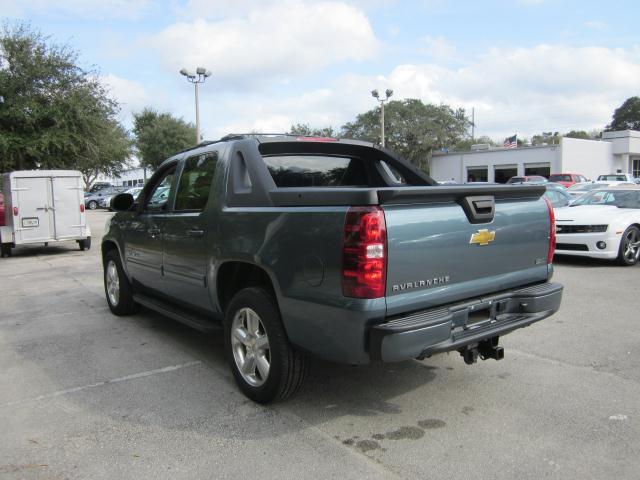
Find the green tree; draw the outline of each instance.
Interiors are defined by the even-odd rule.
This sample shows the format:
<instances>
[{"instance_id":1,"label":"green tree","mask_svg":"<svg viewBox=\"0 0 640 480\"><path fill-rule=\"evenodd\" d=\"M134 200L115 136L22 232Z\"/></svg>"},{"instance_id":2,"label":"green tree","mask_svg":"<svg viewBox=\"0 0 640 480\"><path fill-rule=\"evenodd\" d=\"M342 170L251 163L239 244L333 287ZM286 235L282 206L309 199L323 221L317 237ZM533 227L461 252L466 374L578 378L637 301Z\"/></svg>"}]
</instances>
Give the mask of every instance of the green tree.
<instances>
[{"instance_id":1,"label":"green tree","mask_svg":"<svg viewBox=\"0 0 640 480\"><path fill-rule=\"evenodd\" d=\"M618 108L614 111L611 123L606 127L605 131L632 130L640 130L640 97L635 96L629 98Z\"/></svg>"},{"instance_id":2,"label":"green tree","mask_svg":"<svg viewBox=\"0 0 640 480\"><path fill-rule=\"evenodd\" d=\"M556 144L556 145L560 143L560 136L559 132L542 132L541 134L533 135L531 139L531 145L551 145Z\"/></svg>"},{"instance_id":3,"label":"green tree","mask_svg":"<svg viewBox=\"0 0 640 480\"><path fill-rule=\"evenodd\" d=\"M466 136L470 124L463 108L454 110L447 105L425 104L418 99L407 99L389 102L385 108L385 138L386 146L424 171L428 171L430 160L433 150L453 146ZM355 121L345 124L342 128L341 136L344 137L379 142L380 138L380 107L358 115Z\"/></svg>"},{"instance_id":4,"label":"green tree","mask_svg":"<svg viewBox=\"0 0 640 480\"><path fill-rule=\"evenodd\" d=\"M299 123L295 125L292 125L290 129L289 134L294 135L307 136L330 137L335 137L339 134L330 126L322 128L312 128L307 124L303 124Z\"/></svg>"},{"instance_id":5,"label":"green tree","mask_svg":"<svg viewBox=\"0 0 640 480\"><path fill-rule=\"evenodd\" d=\"M134 114L134 124L133 133L135 137L135 145L138 151L141 164L155 169L166 159L181 150L194 146L195 126L179 118L174 117L169 113L162 113L146 107L143 111Z\"/></svg>"},{"instance_id":6,"label":"green tree","mask_svg":"<svg viewBox=\"0 0 640 480\"><path fill-rule=\"evenodd\" d=\"M583 130L575 131L577 130L571 130L571 131L563 135L563 137L569 138L584 139L590 139L592 138L589 133Z\"/></svg>"},{"instance_id":7,"label":"green tree","mask_svg":"<svg viewBox=\"0 0 640 480\"><path fill-rule=\"evenodd\" d=\"M6 23L0 31L0 171L42 168L69 168L82 170L87 182L100 173L111 174L120 171L132 152L127 132L117 122L119 107L98 81L95 73L81 69L77 64L78 54L68 47L55 45L40 33L23 24L11 27Z\"/></svg>"},{"instance_id":8,"label":"green tree","mask_svg":"<svg viewBox=\"0 0 640 480\"><path fill-rule=\"evenodd\" d=\"M457 142L454 146L454 151L466 151L470 150L472 145L481 144L487 144L493 147L503 146L487 136L485 135L473 139L469 138L465 138Z\"/></svg>"}]
</instances>

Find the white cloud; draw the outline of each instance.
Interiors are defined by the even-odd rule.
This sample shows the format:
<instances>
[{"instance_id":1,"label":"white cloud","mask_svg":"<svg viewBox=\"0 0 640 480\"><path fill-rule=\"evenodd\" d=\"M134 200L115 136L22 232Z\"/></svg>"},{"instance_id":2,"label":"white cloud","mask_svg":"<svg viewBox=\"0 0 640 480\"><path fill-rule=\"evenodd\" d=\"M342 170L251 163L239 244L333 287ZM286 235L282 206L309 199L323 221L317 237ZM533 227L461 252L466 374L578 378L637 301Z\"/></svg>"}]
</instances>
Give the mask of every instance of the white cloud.
<instances>
[{"instance_id":1,"label":"white cloud","mask_svg":"<svg viewBox=\"0 0 640 480\"><path fill-rule=\"evenodd\" d=\"M607 25L605 22L598 20L592 20L584 23L585 26L592 29L597 30L602 30L606 29Z\"/></svg>"},{"instance_id":2,"label":"white cloud","mask_svg":"<svg viewBox=\"0 0 640 480\"><path fill-rule=\"evenodd\" d=\"M151 0L58 0L54 2L47 0L0 0L0 11L6 16L25 17L35 15L43 15L66 16L97 19L111 18L132 19L138 18L152 6Z\"/></svg>"},{"instance_id":3,"label":"white cloud","mask_svg":"<svg viewBox=\"0 0 640 480\"><path fill-rule=\"evenodd\" d=\"M143 85L138 82L119 77L113 74L109 74L101 77L101 83L107 87L111 94L111 96L119 102L122 109L120 114L121 119L126 123L131 122L131 113L141 110L146 106L150 104L150 97Z\"/></svg>"},{"instance_id":4,"label":"white cloud","mask_svg":"<svg viewBox=\"0 0 640 480\"><path fill-rule=\"evenodd\" d=\"M349 60L360 61L370 58L375 54L379 44L364 13L352 6L339 2L313 2L291 1L283 3L259 5L241 17L232 17L211 21L201 19L173 24L147 41L160 51L165 66L173 72L183 67L193 68L197 65L203 65L210 69L218 80L226 81L227 86L240 84L255 84L274 77L284 78L309 72L337 62Z\"/></svg>"},{"instance_id":5,"label":"white cloud","mask_svg":"<svg viewBox=\"0 0 640 480\"><path fill-rule=\"evenodd\" d=\"M450 43L447 39L441 36L436 37L426 36L422 39L426 47L424 51L435 59L446 60L452 60L456 55L456 49L454 45Z\"/></svg>"},{"instance_id":6,"label":"white cloud","mask_svg":"<svg viewBox=\"0 0 640 480\"><path fill-rule=\"evenodd\" d=\"M476 108L477 134L501 135L513 131L529 135L545 130L560 130L601 128L608 122L613 111L623 100L637 92L637 80L640 76L640 60L638 53L595 47L578 48L563 46L540 45L532 48L493 49L461 68L453 69L431 64L410 64L396 66L387 76L375 78L356 78L352 81L363 89L374 87L393 88L395 98L419 98L426 102L446 103L456 107Z\"/></svg>"},{"instance_id":7,"label":"white cloud","mask_svg":"<svg viewBox=\"0 0 640 480\"><path fill-rule=\"evenodd\" d=\"M212 139L230 133L256 132L279 133L288 131L291 126L298 123L304 123L314 127L340 126L353 115L353 109L360 107L360 112L367 107L349 98L350 89L338 90L327 87L309 91L300 95L290 96L265 97L259 95L239 96L226 102L222 105L210 105L213 112L222 109L227 112L233 112L233 117L223 124L208 129L207 133ZM367 99L369 92L362 92L367 106L372 106ZM215 120L214 115L205 121Z\"/></svg>"},{"instance_id":8,"label":"white cloud","mask_svg":"<svg viewBox=\"0 0 640 480\"><path fill-rule=\"evenodd\" d=\"M227 122L209 129L211 138L232 131L285 131L294 123L307 123L314 127L339 126L354 119L356 115L377 106L369 93L374 88L382 90L389 88L394 90L393 99L418 98L426 102L450 104L453 108L464 107L470 115L471 106L476 108L476 135L487 135L500 139L517 132L520 136L529 136L544 131L562 131L601 128L609 122L612 112L627 98L637 93L637 80L640 76L640 50L628 51L589 47L581 48L562 46L541 45L530 48L493 49L460 68L448 68L433 64L413 64L399 65L383 76L344 75L325 88L313 90L302 95L267 98L257 95L238 95L231 103L212 105L212 111L234 112Z\"/></svg>"}]
</instances>

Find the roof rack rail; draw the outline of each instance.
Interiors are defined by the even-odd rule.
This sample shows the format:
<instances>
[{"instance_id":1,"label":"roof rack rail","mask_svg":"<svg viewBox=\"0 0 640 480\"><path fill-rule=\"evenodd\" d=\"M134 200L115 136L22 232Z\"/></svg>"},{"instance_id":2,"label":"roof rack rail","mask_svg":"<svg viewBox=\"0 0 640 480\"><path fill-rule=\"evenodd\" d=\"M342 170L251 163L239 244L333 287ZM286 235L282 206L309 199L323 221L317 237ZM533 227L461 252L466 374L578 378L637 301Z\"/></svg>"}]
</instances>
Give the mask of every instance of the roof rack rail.
<instances>
[{"instance_id":1,"label":"roof rack rail","mask_svg":"<svg viewBox=\"0 0 640 480\"><path fill-rule=\"evenodd\" d=\"M219 140L223 140L222 141L234 139L247 138L261 137L266 136L297 136L290 133L271 133L253 132L251 133L233 133L226 135Z\"/></svg>"},{"instance_id":2,"label":"roof rack rail","mask_svg":"<svg viewBox=\"0 0 640 480\"><path fill-rule=\"evenodd\" d=\"M205 146L223 141L225 139L219 139L221 140L207 141L202 141L196 145L186 148L175 153L174 155L176 155L190 151Z\"/></svg>"}]
</instances>

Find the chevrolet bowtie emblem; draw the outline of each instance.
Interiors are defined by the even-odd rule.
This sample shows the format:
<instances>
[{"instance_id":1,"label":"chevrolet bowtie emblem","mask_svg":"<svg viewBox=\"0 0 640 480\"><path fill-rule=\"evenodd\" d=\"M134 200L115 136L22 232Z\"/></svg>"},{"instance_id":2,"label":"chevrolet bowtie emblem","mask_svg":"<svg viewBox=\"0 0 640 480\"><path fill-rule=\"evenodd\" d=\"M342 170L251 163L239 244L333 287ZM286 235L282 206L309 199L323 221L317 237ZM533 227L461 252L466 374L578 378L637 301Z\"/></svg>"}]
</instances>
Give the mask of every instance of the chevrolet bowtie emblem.
<instances>
[{"instance_id":1,"label":"chevrolet bowtie emblem","mask_svg":"<svg viewBox=\"0 0 640 480\"><path fill-rule=\"evenodd\" d=\"M480 246L484 246L487 245L495 239L495 231L490 231L486 229L482 229L477 232L472 234L470 240L469 244L476 244Z\"/></svg>"}]
</instances>

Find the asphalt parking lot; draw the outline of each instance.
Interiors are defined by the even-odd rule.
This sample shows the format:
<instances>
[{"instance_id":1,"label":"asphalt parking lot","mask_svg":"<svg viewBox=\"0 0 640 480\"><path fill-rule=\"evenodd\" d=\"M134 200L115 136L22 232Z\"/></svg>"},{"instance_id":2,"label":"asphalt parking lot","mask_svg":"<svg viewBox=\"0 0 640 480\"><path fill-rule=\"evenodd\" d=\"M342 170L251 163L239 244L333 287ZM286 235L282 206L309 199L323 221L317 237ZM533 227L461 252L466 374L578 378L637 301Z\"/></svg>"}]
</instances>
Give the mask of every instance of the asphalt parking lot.
<instances>
[{"instance_id":1,"label":"asphalt parking lot","mask_svg":"<svg viewBox=\"0 0 640 480\"><path fill-rule=\"evenodd\" d=\"M424 360L367 367L350 367L314 361L303 390L292 400L272 406L255 405L238 392L223 357L221 338L201 334L149 311L125 319L111 315L104 299L98 241L108 212L89 212L94 244L89 252L80 252L75 243L15 249L13 257L0 260L0 478L136 478L398 478L497 479L638 478L640 451L640 288L640 266L627 268L590 260L558 259L555 279L566 285L563 306L556 316L502 338L506 359L466 366L456 352Z\"/></svg>"}]
</instances>

